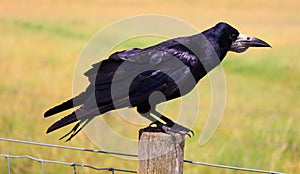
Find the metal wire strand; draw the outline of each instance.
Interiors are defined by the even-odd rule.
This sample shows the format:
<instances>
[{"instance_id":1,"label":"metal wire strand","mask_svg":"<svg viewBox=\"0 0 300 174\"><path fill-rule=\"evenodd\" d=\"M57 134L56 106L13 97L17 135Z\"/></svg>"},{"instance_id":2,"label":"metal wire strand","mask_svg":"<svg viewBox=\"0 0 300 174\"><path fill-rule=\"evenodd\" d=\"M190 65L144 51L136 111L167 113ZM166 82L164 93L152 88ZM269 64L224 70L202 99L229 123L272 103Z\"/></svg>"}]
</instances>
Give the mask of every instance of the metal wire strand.
<instances>
[{"instance_id":1,"label":"metal wire strand","mask_svg":"<svg viewBox=\"0 0 300 174\"><path fill-rule=\"evenodd\" d=\"M129 154L116 152L112 152L99 150L96 150L84 148L75 147L67 146L58 145L42 143L29 141L19 140L14 139L0 138L0 141L14 142L15 143L27 144L41 146L57 148L73 150L82 151L86 151L96 153L101 153L115 155L120 156L137 157L137 155L133 154Z\"/></svg>"},{"instance_id":2,"label":"metal wire strand","mask_svg":"<svg viewBox=\"0 0 300 174\"><path fill-rule=\"evenodd\" d=\"M262 170L256 169L244 168L231 166L215 164L206 163L202 162L198 162L189 160L184 160L184 162L192 164L206 166L211 167L222 168L236 170L251 172L261 173L276 174L284 174L284 173L269 171Z\"/></svg>"},{"instance_id":3,"label":"metal wire strand","mask_svg":"<svg viewBox=\"0 0 300 174\"><path fill-rule=\"evenodd\" d=\"M84 167L89 168L94 170L111 171L116 171L130 173L137 173L136 171L123 169L113 168L101 168L93 166L86 164L80 164L61 161L50 160L35 158L37 157L27 156L29 155L20 156L5 154L0 154L0 157L4 157L8 159L16 158L23 159L21 158L25 159L23 158L29 159L40 162L43 164L45 163L52 163L61 165L65 165L73 167L74 174L77 174L76 167ZM10 165L10 160L8 160L8 165ZM42 167L42 170L44 170L44 167ZM45 165L41 165L43 166ZM8 171L10 171L9 169Z\"/></svg>"},{"instance_id":4,"label":"metal wire strand","mask_svg":"<svg viewBox=\"0 0 300 174\"><path fill-rule=\"evenodd\" d=\"M100 150L96 150L84 148L73 147L69 146L65 146L50 144L36 142L20 140L4 138L0 138L0 141L5 141L9 142L27 144L41 146L56 148L66 149L80 151L84 151L96 153L110 154L120 156L124 156L137 158L139 156L135 154L130 154L115 152L104 151ZM278 174L286 174L284 173L271 171L255 169L230 166L217 164L207 163L189 160L184 160L185 163L187 163L195 165L199 165L218 168L222 168L226 169L243 171L259 173ZM137 171L112 168L98 168L90 165L84 164L79 164L63 162L47 160L43 160L44 164L46 162L51 163L62 164L71 166L71 164L74 168L74 172L76 173L76 166L85 167L97 170L106 170L111 171L113 174L114 172L115 171L133 173L138 173L136 172ZM7 154L0 154L0 156L6 157L8 161L8 173L10 174L10 158L11 158L15 157ZM19 158L23 157L31 158L29 159L34 159L40 162L41 159L39 159L29 156L19 156Z\"/></svg>"}]
</instances>

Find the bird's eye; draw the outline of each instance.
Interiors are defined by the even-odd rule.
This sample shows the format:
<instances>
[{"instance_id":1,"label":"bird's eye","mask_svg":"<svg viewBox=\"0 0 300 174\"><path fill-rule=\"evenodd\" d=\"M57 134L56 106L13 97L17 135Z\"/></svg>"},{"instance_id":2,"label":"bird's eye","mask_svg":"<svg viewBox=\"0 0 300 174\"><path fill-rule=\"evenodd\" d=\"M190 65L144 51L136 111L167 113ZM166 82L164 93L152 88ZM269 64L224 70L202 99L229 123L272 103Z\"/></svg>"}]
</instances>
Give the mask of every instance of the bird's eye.
<instances>
[{"instance_id":1,"label":"bird's eye","mask_svg":"<svg viewBox=\"0 0 300 174\"><path fill-rule=\"evenodd\" d=\"M237 38L237 34L234 33L230 35L230 40L235 41Z\"/></svg>"}]
</instances>

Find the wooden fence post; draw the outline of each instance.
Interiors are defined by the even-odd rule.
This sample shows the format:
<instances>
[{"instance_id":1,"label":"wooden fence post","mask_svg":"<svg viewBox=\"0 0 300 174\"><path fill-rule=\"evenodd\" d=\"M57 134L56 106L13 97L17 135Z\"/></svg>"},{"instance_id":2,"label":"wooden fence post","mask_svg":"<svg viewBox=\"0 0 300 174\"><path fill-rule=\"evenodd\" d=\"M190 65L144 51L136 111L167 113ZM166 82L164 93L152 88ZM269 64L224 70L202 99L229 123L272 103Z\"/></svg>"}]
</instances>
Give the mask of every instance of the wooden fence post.
<instances>
[{"instance_id":1,"label":"wooden fence post","mask_svg":"<svg viewBox=\"0 0 300 174\"><path fill-rule=\"evenodd\" d=\"M165 133L160 132L154 128L147 128L139 130L139 137L138 154L139 158L138 167L138 173L141 174L183 174L184 147L185 140L183 135L179 134L170 135Z\"/></svg>"}]
</instances>

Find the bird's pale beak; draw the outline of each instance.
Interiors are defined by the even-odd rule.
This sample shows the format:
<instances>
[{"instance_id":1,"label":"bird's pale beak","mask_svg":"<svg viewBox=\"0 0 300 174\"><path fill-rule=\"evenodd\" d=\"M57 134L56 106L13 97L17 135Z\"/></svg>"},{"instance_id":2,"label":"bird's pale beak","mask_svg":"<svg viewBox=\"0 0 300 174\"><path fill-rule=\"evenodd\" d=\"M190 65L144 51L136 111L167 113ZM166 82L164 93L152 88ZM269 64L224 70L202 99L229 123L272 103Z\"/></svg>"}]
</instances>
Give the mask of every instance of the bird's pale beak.
<instances>
[{"instance_id":1,"label":"bird's pale beak","mask_svg":"<svg viewBox=\"0 0 300 174\"><path fill-rule=\"evenodd\" d=\"M239 35L236 40L232 43L230 50L231 51L240 53L245 51L250 47L272 47L269 44L262 40L255 37L249 36L243 34L239 34Z\"/></svg>"}]
</instances>

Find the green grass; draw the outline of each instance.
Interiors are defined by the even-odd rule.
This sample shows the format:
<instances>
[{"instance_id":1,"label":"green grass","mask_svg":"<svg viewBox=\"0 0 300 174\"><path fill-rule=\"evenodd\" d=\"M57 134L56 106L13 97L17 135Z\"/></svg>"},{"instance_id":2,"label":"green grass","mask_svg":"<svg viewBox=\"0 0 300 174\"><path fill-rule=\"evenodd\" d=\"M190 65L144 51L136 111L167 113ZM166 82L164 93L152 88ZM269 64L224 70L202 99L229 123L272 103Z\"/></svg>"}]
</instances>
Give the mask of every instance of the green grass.
<instances>
[{"instance_id":1,"label":"green grass","mask_svg":"<svg viewBox=\"0 0 300 174\"><path fill-rule=\"evenodd\" d=\"M299 80L300 70L299 50L300 38L299 2L295 0L287 2L278 0L269 2L255 1L208 1L202 2L192 1L182 2L176 1L170 6L169 2L162 1L141 3L134 1L129 3L119 2L104 2L91 0L87 3L62 1L56 4L50 1L44 1L38 6L36 1L32 0L27 2L11 1L0 1L0 75L1 79L0 88L0 137L90 148L97 149L81 132L75 139L68 143L64 143L58 140L70 127L48 135L45 134L47 127L60 117L68 113L59 114L56 118L43 119L43 112L50 107L72 96L72 82L74 69L82 49L91 37L100 29L116 20L133 15L148 13L155 13L168 15L180 18L203 30L213 25L218 21L229 21L243 33L259 37L272 45L273 49L252 49L242 54L229 53L222 65L225 72L227 88L226 108L222 122L214 136L208 143L203 146L198 145L199 138L211 104L210 84L208 78L203 79L198 85L200 96L200 113L194 129L196 136L186 140L185 159L228 165L294 173L300 173L300 140L299 136L300 128L299 110L300 86ZM112 156L24 145L4 142L0 142L0 153L8 153L14 155L30 155L46 159L59 160L70 162L85 163L101 167L114 167L132 169L137 169L137 162L123 159ZM12 159L12 173L39 173L41 169L41 164L28 160ZM227 174L243 172L184 164L184 173L214 173ZM162 38L142 37L128 42L115 48L142 46L156 42ZM64 166L46 164L46 173L73 173L73 168ZM131 138L137 137L138 126L125 126L116 127L118 132ZM103 117L112 125L122 124L125 122L113 113ZM177 112L178 100L167 106L166 114L176 117ZM0 165L1 171L5 171L7 167L6 159L0 157ZM79 173L98 173L88 169L78 168ZM194 110L189 110L184 114L189 115L193 114Z\"/></svg>"}]
</instances>

